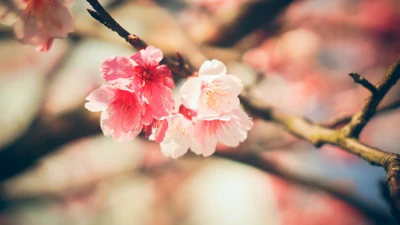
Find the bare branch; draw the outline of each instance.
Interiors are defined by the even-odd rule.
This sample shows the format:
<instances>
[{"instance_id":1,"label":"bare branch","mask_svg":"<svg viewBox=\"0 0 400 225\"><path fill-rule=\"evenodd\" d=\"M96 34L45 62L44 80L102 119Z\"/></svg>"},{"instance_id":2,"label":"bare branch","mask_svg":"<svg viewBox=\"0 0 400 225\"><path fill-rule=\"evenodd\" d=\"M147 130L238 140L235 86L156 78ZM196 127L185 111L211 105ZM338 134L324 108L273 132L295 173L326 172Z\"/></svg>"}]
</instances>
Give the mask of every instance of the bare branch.
<instances>
[{"instance_id":1,"label":"bare branch","mask_svg":"<svg viewBox=\"0 0 400 225\"><path fill-rule=\"evenodd\" d=\"M356 138L348 135L346 131L350 125L362 128L369 120L376 111L376 106L388 91L390 87L394 85L400 75L400 55L394 65L390 68L385 76L377 86L379 93L377 97L371 98L367 98L366 104L361 112L352 116L352 121L359 122L353 118L362 118L364 123L352 123L339 130L324 127L318 124L313 123L305 118L288 114L266 105L261 102L249 97L244 92L241 96L242 103L246 110L255 116L258 116L265 120L273 122L280 125L290 133L301 139L307 140L317 147L319 147L325 144L329 144L340 147L345 150L360 157L373 165L382 166L387 172L387 177L386 181L389 189L390 194L397 208L400 209L400 155L394 153L386 152L380 149L369 146L361 142Z\"/></svg>"},{"instance_id":2,"label":"bare branch","mask_svg":"<svg viewBox=\"0 0 400 225\"><path fill-rule=\"evenodd\" d=\"M371 95L375 95L379 94L375 86L372 84L365 78L356 73L350 73L349 76L352 77L355 82L361 85L367 89L373 94Z\"/></svg>"},{"instance_id":3,"label":"bare branch","mask_svg":"<svg viewBox=\"0 0 400 225\"><path fill-rule=\"evenodd\" d=\"M105 26L115 32L121 37L125 39L131 46L138 50L144 49L148 46L147 43L140 38L136 35L130 33L114 20L114 19L103 7L97 0L87 0L94 10L88 9L87 10L92 17ZM161 63L168 65L168 66L172 72L181 76L185 77L193 75L195 73L195 69L188 63L184 60L182 56L176 61L168 57L164 57Z\"/></svg>"},{"instance_id":4,"label":"bare branch","mask_svg":"<svg viewBox=\"0 0 400 225\"><path fill-rule=\"evenodd\" d=\"M123 38L135 48L139 50L143 49L147 47L147 44L145 42L135 35L131 34L126 30L112 18L109 14L97 0L88 0L89 4L93 7L95 11L88 9L87 10L92 17L110 29L115 32L121 37Z\"/></svg>"},{"instance_id":5,"label":"bare branch","mask_svg":"<svg viewBox=\"0 0 400 225\"><path fill-rule=\"evenodd\" d=\"M349 124L344 127L343 131L346 136L353 137L358 137L363 128L374 115L376 112L377 107L383 98L390 89L397 81L400 77L400 55L389 69L384 77L375 85L377 93L371 95L365 99L365 102L361 110L353 116Z\"/></svg>"}]
</instances>

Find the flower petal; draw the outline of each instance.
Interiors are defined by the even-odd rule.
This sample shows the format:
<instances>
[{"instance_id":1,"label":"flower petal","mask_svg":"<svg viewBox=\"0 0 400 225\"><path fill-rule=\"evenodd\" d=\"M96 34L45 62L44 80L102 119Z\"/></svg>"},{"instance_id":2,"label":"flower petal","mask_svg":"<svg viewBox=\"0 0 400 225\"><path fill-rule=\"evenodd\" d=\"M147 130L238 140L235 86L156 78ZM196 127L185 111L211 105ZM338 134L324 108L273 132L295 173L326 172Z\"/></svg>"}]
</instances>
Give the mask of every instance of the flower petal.
<instances>
[{"instance_id":1,"label":"flower petal","mask_svg":"<svg viewBox=\"0 0 400 225\"><path fill-rule=\"evenodd\" d=\"M185 107L189 109L196 110L197 110L198 106L198 104L201 94L202 81L201 79L197 77L192 77L194 78L190 78L181 86L180 91L182 98L182 102Z\"/></svg>"},{"instance_id":2,"label":"flower petal","mask_svg":"<svg viewBox=\"0 0 400 225\"><path fill-rule=\"evenodd\" d=\"M160 61L162 60L163 56L162 51L157 48L156 48L153 46L149 46L145 49L140 50L137 54L134 55L130 58L133 60L138 64L143 67L153 67L158 66Z\"/></svg>"},{"instance_id":3,"label":"flower petal","mask_svg":"<svg viewBox=\"0 0 400 225\"><path fill-rule=\"evenodd\" d=\"M161 150L164 155L173 158L177 158L183 155L187 152L189 148L192 144L193 136L194 136L193 123L180 114L175 114L165 119L168 123L168 129L166 130L164 140L160 144Z\"/></svg>"},{"instance_id":4,"label":"flower petal","mask_svg":"<svg viewBox=\"0 0 400 225\"><path fill-rule=\"evenodd\" d=\"M73 17L70 11L65 5L59 3L57 4L52 4L53 7L48 6L46 9L45 13L47 14L45 18L48 24L45 29L46 29L46 33L53 37L63 38L67 37L68 33L71 33L74 29L75 26L74 23Z\"/></svg>"},{"instance_id":5,"label":"flower petal","mask_svg":"<svg viewBox=\"0 0 400 225\"><path fill-rule=\"evenodd\" d=\"M163 84L159 82L150 82L152 83L147 83L143 88L146 90L143 92L143 96L145 100L150 106L152 113L153 117L157 119L161 119L163 117L168 116L171 112L175 104L174 103L173 94L171 89Z\"/></svg>"},{"instance_id":6,"label":"flower petal","mask_svg":"<svg viewBox=\"0 0 400 225\"><path fill-rule=\"evenodd\" d=\"M195 125L194 132L195 134L193 143L195 144L191 145L191 150L198 155L202 155L205 157L207 157L211 155L215 152L217 143L218 141L215 135L213 128L214 124L212 124L216 121L206 121L198 120Z\"/></svg>"},{"instance_id":7,"label":"flower petal","mask_svg":"<svg viewBox=\"0 0 400 225\"><path fill-rule=\"evenodd\" d=\"M143 126L141 122L141 114L142 108L140 103L135 93L119 89L115 89L114 94L111 103L107 109L102 113L101 118L101 125L103 132L106 136L112 136L114 140L119 141L127 141L131 140L137 136L141 131Z\"/></svg>"},{"instance_id":8,"label":"flower petal","mask_svg":"<svg viewBox=\"0 0 400 225\"><path fill-rule=\"evenodd\" d=\"M111 87L105 86L101 86L90 93L88 97L85 99L88 101L85 105L85 109L86 107L89 111L96 112L103 111L107 109L111 101L111 99L114 95L114 91Z\"/></svg>"},{"instance_id":9,"label":"flower petal","mask_svg":"<svg viewBox=\"0 0 400 225\"><path fill-rule=\"evenodd\" d=\"M130 58L122 57L114 57L107 59L102 65L101 70L103 79L107 82L111 83L115 83L116 82L120 79L128 79L130 78L134 75L133 70L133 63Z\"/></svg>"},{"instance_id":10,"label":"flower petal","mask_svg":"<svg viewBox=\"0 0 400 225\"><path fill-rule=\"evenodd\" d=\"M229 121L219 121L218 131L216 132L216 136L219 142L223 144L228 146L235 147L239 145L239 143L244 141L247 137L247 133L253 125L252 121L243 110L239 109L233 110L232 114L232 119Z\"/></svg>"},{"instance_id":11,"label":"flower petal","mask_svg":"<svg viewBox=\"0 0 400 225\"><path fill-rule=\"evenodd\" d=\"M215 117L220 115L231 111L239 106L240 102L238 96L242 90L243 86L241 82L237 77L230 75L222 75L210 83L207 84L202 90L201 100L199 101L198 108L198 117L200 118Z\"/></svg>"},{"instance_id":12,"label":"flower petal","mask_svg":"<svg viewBox=\"0 0 400 225\"><path fill-rule=\"evenodd\" d=\"M199 70L199 76L212 75L225 75L226 73L226 66L221 61L214 59L210 61L210 60L205 61L201 66Z\"/></svg>"}]
</instances>

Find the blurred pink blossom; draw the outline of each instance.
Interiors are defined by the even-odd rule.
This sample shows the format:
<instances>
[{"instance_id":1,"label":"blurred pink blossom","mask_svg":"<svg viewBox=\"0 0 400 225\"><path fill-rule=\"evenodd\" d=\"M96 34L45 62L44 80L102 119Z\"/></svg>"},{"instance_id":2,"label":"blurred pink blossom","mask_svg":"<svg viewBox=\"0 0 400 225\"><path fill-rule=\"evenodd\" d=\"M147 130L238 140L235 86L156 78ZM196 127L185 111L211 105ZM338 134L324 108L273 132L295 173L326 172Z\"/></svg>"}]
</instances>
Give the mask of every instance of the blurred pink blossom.
<instances>
[{"instance_id":1,"label":"blurred pink blossom","mask_svg":"<svg viewBox=\"0 0 400 225\"><path fill-rule=\"evenodd\" d=\"M74 24L72 15L65 2L61 0L26 0L26 8L22 11L21 19L14 24L14 30L17 38L25 44L34 46L38 51L45 52L51 49L54 38L63 38L67 37L68 33L72 32L74 28Z\"/></svg>"}]
</instances>

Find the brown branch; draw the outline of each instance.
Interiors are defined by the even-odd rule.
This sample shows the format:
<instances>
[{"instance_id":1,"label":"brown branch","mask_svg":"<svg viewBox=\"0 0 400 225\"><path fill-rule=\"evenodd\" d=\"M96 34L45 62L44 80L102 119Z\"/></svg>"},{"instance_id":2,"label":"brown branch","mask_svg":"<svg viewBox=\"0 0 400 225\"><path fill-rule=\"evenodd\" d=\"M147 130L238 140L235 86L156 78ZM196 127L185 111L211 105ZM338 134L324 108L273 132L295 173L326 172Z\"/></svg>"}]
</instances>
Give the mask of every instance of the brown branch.
<instances>
[{"instance_id":1,"label":"brown branch","mask_svg":"<svg viewBox=\"0 0 400 225\"><path fill-rule=\"evenodd\" d=\"M350 73L349 76L353 78L354 82L355 82L361 85L370 91L372 95L376 95L379 94L375 86L372 84L365 78L356 73Z\"/></svg>"},{"instance_id":2,"label":"brown branch","mask_svg":"<svg viewBox=\"0 0 400 225\"><path fill-rule=\"evenodd\" d=\"M111 17L110 15L97 0L88 0L89 4L96 10L94 11L88 8L87 10L92 17L110 29L115 32L121 37L123 38L136 49L139 50L143 49L147 47L147 44L141 39L135 35L130 33L126 30Z\"/></svg>"},{"instance_id":3,"label":"brown branch","mask_svg":"<svg viewBox=\"0 0 400 225\"><path fill-rule=\"evenodd\" d=\"M314 146L319 147L325 144L329 144L340 147L345 150L360 157L373 165L382 166L387 172L387 182L391 196L396 205L397 208L400 209L400 156L397 154L386 152L377 148L372 147L360 142L358 139L346 136L342 131L321 126L301 117L291 115L274 108L264 105L260 102L252 99L244 94L241 97L242 103L246 110L250 112L253 116L257 116L263 119L280 125L290 133L297 137L311 142Z\"/></svg>"},{"instance_id":4,"label":"brown branch","mask_svg":"<svg viewBox=\"0 0 400 225\"><path fill-rule=\"evenodd\" d=\"M379 94L371 96L366 99L366 103L361 112L354 115L350 124L339 130L328 128L312 122L304 118L288 114L266 105L261 102L251 98L244 93L241 96L242 103L245 108L255 116L259 116L263 119L276 123L282 126L290 133L301 139L307 140L317 147L327 144L337 146L353 154L357 155L371 164L383 167L387 172L387 176L386 180L390 194L397 209L400 209L400 155L388 152L366 145L353 136L349 135L348 129L354 127L358 129L362 128L369 120L376 111L376 106L388 91L396 82L400 75L400 56L389 69L387 73L381 81L376 85Z\"/></svg>"},{"instance_id":5,"label":"brown branch","mask_svg":"<svg viewBox=\"0 0 400 225\"><path fill-rule=\"evenodd\" d=\"M97 0L87 0L94 10L88 9L87 10L92 17L99 22L108 28L115 32L121 37L125 39L131 46L138 50L145 49L148 45L141 38L134 34L130 33L114 20L114 19L103 7ZM194 74L196 70L188 63L184 61L182 55L177 61L167 57L164 57L161 63L167 65L173 73L181 76L186 77L190 76Z\"/></svg>"},{"instance_id":6,"label":"brown branch","mask_svg":"<svg viewBox=\"0 0 400 225\"><path fill-rule=\"evenodd\" d=\"M337 117L333 119L323 123L320 123L320 125L331 128L335 128L340 126L345 125L351 121L353 115L342 115L344 116ZM375 116L381 115L385 113L389 112L395 109L400 108L400 99L398 100L393 102L377 110L376 111Z\"/></svg>"},{"instance_id":7,"label":"brown branch","mask_svg":"<svg viewBox=\"0 0 400 225\"><path fill-rule=\"evenodd\" d=\"M397 81L400 77L400 55L393 65L389 69L386 74L375 86L376 90L376 94L371 94L367 99L366 97L365 102L361 110L353 116L351 121L343 129L344 135L351 137L358 137L360 133L364 127L376 112L377 107L383 98L389 90Z\"/></svg>"}]
</instances>

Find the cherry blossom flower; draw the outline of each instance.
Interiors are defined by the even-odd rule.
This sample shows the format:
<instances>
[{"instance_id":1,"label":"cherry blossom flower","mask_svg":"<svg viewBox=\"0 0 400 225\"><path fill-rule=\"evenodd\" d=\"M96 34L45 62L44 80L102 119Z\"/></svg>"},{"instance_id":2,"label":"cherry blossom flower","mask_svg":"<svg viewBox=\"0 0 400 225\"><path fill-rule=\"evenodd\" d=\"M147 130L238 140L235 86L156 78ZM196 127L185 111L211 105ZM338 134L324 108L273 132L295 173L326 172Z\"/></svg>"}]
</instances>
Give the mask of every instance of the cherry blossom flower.
<instances>
[{"instance_id":1,"label":"cherry blossom flower","mask_svg":"<svg viewBox=\"0 0 400 225\"><path fill-rule=\"evenodd\" d=\"M192 121L188 117L180 113L173 114L165 119L167 125L164 125L164 130L165 134L164 138L160 144L161 150L164 155L168 157L177 158L185 154L189 148L195 153L206 157L212 155L215 151L218 142L231 147L236 147L247 138L247 132L253 127L253 121L248 117L246 113L239 108L237 108L226 114L222 115L219 119L206 120L196 119L194 116Z\"/></svg>"},{"instance_id":2,"label":"cherry blossom flower","mask_svg":"<svg viewBox=\"0 0 400 225\"><path fill-rule=\"evenodd\" d=\"M27 5L21 16L21 19L14 24L14 30L17 38L23 43L34 46L39 51L44 52L50 50L53 42L54 38L63 38L67 37L68 33L72 32L74 28L73 16L63 0L26 0Z\"/></svg>"},{"instance_id":3,"label":"cherry blossom flower","mask_svg":"<svg viewBox=\"0 0 400 225\"><path fill-rule=\"evenodd\" d=\"M87 109L93 112L102 112L100 120L101 128L105 136L111 136L115 141L122 142L132 140L141 132L143 125L141 122L142 116L142 105L134 92L128 89L122 89L116 86L110 85L103 85L91 93L86 99L88 102L84 105Z\"/></svg>"},{"instance_id":4,"label":"cherry blossom flower","mask_svg":"<svg viewBox=\"0 0 400 225\"><path fill-rule=\"evenodd\" d=\"M241 81L236 76L226 74L226 67L222 62L215 60L204 62L200 68L198 77L190 78L180 89L184 106L197 112L199 117L217 117L222 114L229 112L238 107L240 103L238 96L243 88Z\"/></svg>"},{"instance_id":5,"label":"cherry blossom flower","mask_svg":"<svg viewBox=\"0 0 400 225\"><path fill-rule=\"evenodd\" d=\"M158 65L163 57L161 51L152 46L150 46L129 58L123 57L114 57L105 61L102 66L102 77L108 83L93 91L87 98L86 108L92 111L101 111L101 127L105 136L110 136L117 141L127 141L133 139L143 130L148 138L159 143L163 154L168 157L177 158L183 155L190 149L198 155L209 156L213 154L218 142L228 146L236 146L247 138L247 133L253 125L252 120L240 109L238 96L243 87L241 81L233 75L227 75L225 65L218 60L206 61L199 70L200 77L189 79L181 88L183 104L179 108L179 112L172 112L174 105L172 90L173 84L170 70L165 65Z\"/></svg>"},{"instance_id":6,"label":"cherry blossom flower","mask_svg":"<svg viewBox=\"0 0 400 225\"><path fill-rule=\"evenodd\" d=\"M172 93L173 83L171 72L167 66L159 64L163 57L162 51L152 46L148 46L147 48L140 51L129 58L125 57L114 57L105 61L102 66L102 73L105 81L112 84L118 83L124 85L135 93L138 97L140 101L145 103L143 112L144 118L143 123L147 125L151 124L153 118L158 119L169 115L174 106L174 102Z\"/></svg>"},{"instance_id":7,"label":"cherry blossom flower","mask_svg":"<svg viewBox=\"0 0 400 225\"><path fill-rule=\"evenodd\" d=\"M219 142L227 146L234 147L238 146L240 142L243 142L247 137L247 132L253 127L253 122L244 111L239 108L236 108L230 113L222 115L220 119L206 120L197 120L195 124L194 131L196 135L194 138L194 142L195 144L191 146L191 150L197 154L202 155L206 157L212 155L215 151L217 143Z\"/></svg>"},{"instance_id":8,"label":"cherry blossom flower","mask_svg":"<svg viewBox=\"0 0 400 225\"><path fill-rule=\"evenodd\" d=\"M183 84L180 90L181 92L183 105L179 108L179 113L176 113L166 118L167 124L163 141L159 144L164 155L174 158L180 157L187 152L189 148L198 155L209 156L214 153L218 142L231 147L237 146L247 138L247 133L253 125L252 121L243 110L238 107L240 103L238 96L242 89L242 84L240 80L234 76L226 74L226 68L224 64L217 60L213 60L204 62L199 71L199 77L195 78L191 78Z\"/></svg>"}]
</instances>

